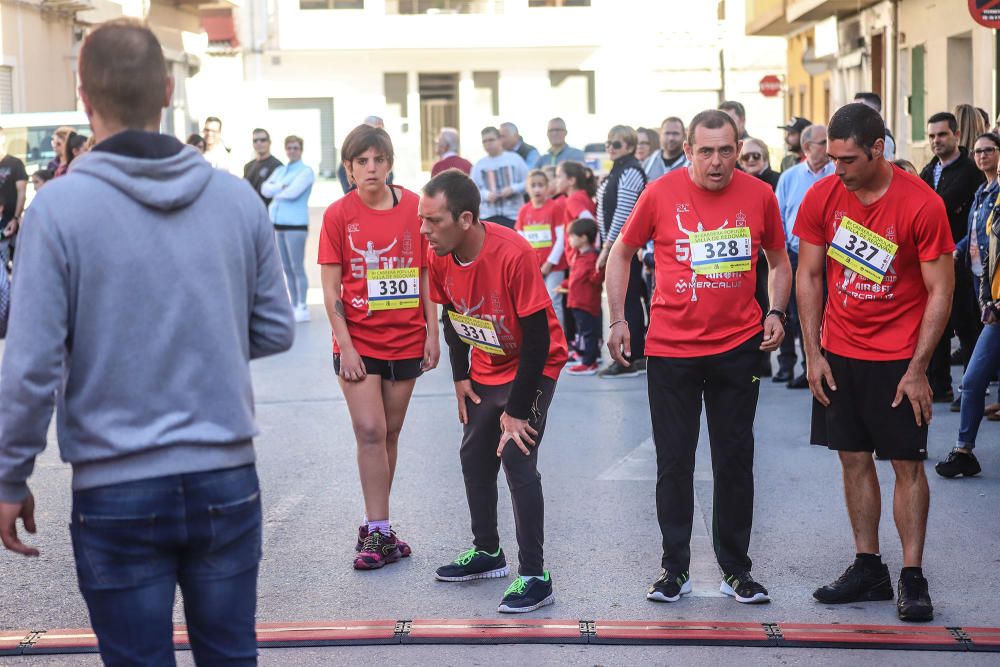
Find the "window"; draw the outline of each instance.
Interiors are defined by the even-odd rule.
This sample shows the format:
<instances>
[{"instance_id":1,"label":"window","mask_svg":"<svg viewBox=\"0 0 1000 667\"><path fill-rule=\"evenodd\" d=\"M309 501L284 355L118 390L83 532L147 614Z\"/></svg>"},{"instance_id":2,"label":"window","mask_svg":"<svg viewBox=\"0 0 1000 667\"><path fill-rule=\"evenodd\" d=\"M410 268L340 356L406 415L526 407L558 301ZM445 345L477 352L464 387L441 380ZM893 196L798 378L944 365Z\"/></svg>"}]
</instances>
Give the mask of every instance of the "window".
<instances>
[{"instance_id":1,"label":"window","mask_svg":"<svg viewBox=\"0 0 1000 667\"><path fill-rule=\"evenodd\" d=\"M387 113L390 115L396 115L400 118L408 118L408 77L407 73L384 73L384 91L386 102Z\"/></svg>"},{"instance_id":2,"label":"window","mask_svg":"<svg viewBox=\"0 0 1000 667\"><path fill-rule=\"evenodd\" d=\"M9 66L0 66L0 113L13 113L13 68Z\"/></svg>"},{"instance_id":3,"label":"window","mask_svg":"<svg viewBox=\"0 0 1000 667\"><path fill-rule=\"evenodd\" d=\"M475 94L474 99L476 110L483 110L490 109L489 113L494 116L499 116L499 72L473 72L473 83Z\"/></svg>"},{"instance_id":4,"label":"window","mask_svg":"<svg viewBox=\"0 0 1000 667\"><path fill-rule=\"evenodd\" d=\"M567 110L562 113L571 116L585 109L588 114L596 114L595 76L593 71L565 70L554 70L549 72L550 82L553 94L553 108Z\"/></svg>"},{"instance_id":5,"label":"window","mask_svg":"<svg viewBox=\"0 0 1000 667\"><path fill-rule=\"evenodd\" d=\"M528 7L587 7L591 6L591 0L528 0Z\"/></svg>"},{"instance_id":6,"label":"window","mask_svg":"<svg viewBox=\"0 0 1000 667\"><path fill-rule=\"evenodd\" d=\"M492 14L503 13L503 0L385 0L386 14L412 15L425 14Z\"/></svg>"},{"instance_id":7,"label":"window","mask_svg":"<svg viewBox=\"0 0 1000 667\"><path fill-rule=\"evenodd\" d=\"M299 0L299 5L301 10L313 10L317 9L322 10L335 9L364 10L364 0Z\"/></svg>"},{"instance_id":8,"label":"window","mask_svg":"<svg viewBox=\"0 0 1000 667\"><path fill-rule=\"evenodd\" d=\"M924 58L927 49L921 45L911 48L911 94L909 100L909 113L911 117L911 140L915 142L926 140Z\"/></svg>"}]
</instances>

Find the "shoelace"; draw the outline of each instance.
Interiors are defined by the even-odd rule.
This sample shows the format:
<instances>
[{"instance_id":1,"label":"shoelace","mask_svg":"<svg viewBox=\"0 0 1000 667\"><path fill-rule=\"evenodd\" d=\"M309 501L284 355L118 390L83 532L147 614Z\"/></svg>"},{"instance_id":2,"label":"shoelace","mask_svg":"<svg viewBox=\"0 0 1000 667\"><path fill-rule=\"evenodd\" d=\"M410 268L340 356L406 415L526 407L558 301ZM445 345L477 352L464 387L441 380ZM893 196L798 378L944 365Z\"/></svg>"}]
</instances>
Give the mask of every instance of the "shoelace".
<instances>
[{"instance_id":1,"label":"shoelace","mask_svg":"<svg viewBox=\"0 0 1000 667\"><path fill-rule=\"evenodd\" d=\"M380 553L381 549L383 545L384 537L379 531L373 531L364 539L362 551L370 553Z\"/></svg>"},{"instance_id":2,"label":"shoelace","mask_svg":"<svg viewBox=\"0 0 1000 667\"><path fill-rule=\"evenodd\" d=\"M506 590L504 595L518 594L522 594L525 590L527 586L527 579L519 576L514 580Z\"/></svg>"},{"instance_id":3,"label":"shoelace","mask_svg":"<svg viewBox=\"0 0 1000 667\"><path fill-rule=\"evenodd\" d=\"M472 548L459 555L453 563L464 566L469 564L475 556L477 552L476 548Z\"/></svg>"}]
</instances>

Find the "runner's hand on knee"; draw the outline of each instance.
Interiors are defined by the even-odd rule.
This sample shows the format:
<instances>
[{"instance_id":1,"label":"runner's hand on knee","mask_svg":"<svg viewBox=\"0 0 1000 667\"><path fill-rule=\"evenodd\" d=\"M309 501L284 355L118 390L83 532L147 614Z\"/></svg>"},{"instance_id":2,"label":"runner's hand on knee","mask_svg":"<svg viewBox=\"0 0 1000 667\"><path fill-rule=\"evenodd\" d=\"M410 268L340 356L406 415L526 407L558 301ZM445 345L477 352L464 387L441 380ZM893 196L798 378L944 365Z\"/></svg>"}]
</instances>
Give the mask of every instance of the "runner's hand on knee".
<instances>
[{"instance_id":1,"label":"runner's hand on knee","mask_svg":"<svg viewBox=\"0 0 1000 667\"><path fill-rule=\"evenodd\" d=\"M476 394L472 388L471 381L467 379L455 382L455 389L458 406L459 420L462 425L468 424L468 414L466 400L470 400L474 403L478 405L481 401L480 397Z\"/></svg>"},{"instance_id":2,"label":"runner's hand on knee","mask_svg":"<svg viewBox=\"0 0 1000 667\"><path fill-rule=\"evenodd\" d=\"M908 370L900 381L898 385L895 397L891 407L896 408L901 404L903 396L909 398L917 426L930 423L932 416L932 392L926 374L921 372L913 372Z\"/></svg>"},{"instance_id":3,"label":"runner's hand on knee","mask_svg":"<svg viewBox=\"0 0 1000 667\"><path fill-rule=\"evenodd\" d=\"M825 357L818 356L808 361L807 374L810 389L814 397L824 406L830 406L830 400L824 391L823 382L833 391L837 390L830 366Z\"/></svg>"},{"instance_id":4,"label":"runner's hand on knee","mask_svg":"<svg viewBox=\"0 0 1000 667\"><path fill-rule=\"evenodd\" d=\"M500 422L502 434L497 451L497 456L500 457L507 442L513 440L520 450L526 455L530 455L530 452L525 443L529 444L533 446L536 442L533 438L538 436L537 430L532 427L527 420L516 419L505 412L501 415Z\"/></svg>"}]
</instances>

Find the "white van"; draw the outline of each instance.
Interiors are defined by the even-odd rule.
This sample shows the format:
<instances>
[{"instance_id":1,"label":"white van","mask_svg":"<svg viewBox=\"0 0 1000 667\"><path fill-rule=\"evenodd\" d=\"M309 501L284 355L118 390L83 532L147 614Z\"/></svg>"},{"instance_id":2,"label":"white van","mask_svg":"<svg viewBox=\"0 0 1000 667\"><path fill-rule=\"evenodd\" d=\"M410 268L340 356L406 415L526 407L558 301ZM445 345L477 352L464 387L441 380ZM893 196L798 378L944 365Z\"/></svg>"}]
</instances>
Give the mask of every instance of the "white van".
<instances>
[{"instance_id":1,"label":"white van","mask_svg":"<svg viewBox=\"0 0 1000 667\"><path fill-rule=\"evenodd\" d=\"M0 125L5 131L7 142L7 153L22 160L25 164L29 176L36 170L45 168L56 157L50 141L56 129L63 126L71 127L77 132L88 136L92 133L85 112L79 111L69 112L51 112L8 114L0 114Z\"/></svg>"}]
</instances>

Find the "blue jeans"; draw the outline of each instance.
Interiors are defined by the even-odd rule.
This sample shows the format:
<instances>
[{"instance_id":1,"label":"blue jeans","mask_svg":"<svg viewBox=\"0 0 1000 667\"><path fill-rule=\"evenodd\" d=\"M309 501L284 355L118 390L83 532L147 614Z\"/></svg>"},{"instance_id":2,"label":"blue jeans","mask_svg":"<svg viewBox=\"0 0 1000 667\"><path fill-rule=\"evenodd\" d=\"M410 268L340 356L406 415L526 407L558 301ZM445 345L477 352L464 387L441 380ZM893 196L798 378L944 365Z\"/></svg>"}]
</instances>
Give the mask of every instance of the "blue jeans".
<instances>
[{"instance_id":1,"label":"blue jeans","mask_svg":"<svg viewBox=\"0 0 1000 667\"><path fill-rule=\"evenodd\" d=\"M105 665L175 665L172 616L176 586L181 587L191 648L197 665L255 665L257 652L255 625L257 571L261 555L261 501L255 466L249 465L236 468L155 478L73 492L71 533L79 583Z\"/></svg>"},{"instance_id":2,"label":"blue jeans","mask_svg":"<svg viewBox=\"0 0 1000 667\"><path fill-rule=\"evenodd\" d=\"M276 240L285 276L291 304L295 306L300 306L306 303L308 280L304 265L305 249L308 233L307 228L300 231L276 231Z\"/></svg>"},{"instance_id":3,"label":"blue jeans","mask_svg":"<svg viewBox=\"0 0 1000 667\"><path fill-rule=\"evenodd\" d=\"M995 377L1000 367L1000 324L985 325L979 336L962 380L962 391L960 417L960 425L957 446L970 449L974 448L977 435L984 413L986 392L990 381Z\"/></svg>"}]
</instances>

